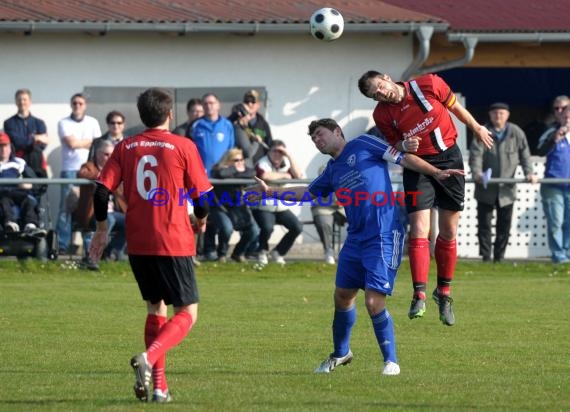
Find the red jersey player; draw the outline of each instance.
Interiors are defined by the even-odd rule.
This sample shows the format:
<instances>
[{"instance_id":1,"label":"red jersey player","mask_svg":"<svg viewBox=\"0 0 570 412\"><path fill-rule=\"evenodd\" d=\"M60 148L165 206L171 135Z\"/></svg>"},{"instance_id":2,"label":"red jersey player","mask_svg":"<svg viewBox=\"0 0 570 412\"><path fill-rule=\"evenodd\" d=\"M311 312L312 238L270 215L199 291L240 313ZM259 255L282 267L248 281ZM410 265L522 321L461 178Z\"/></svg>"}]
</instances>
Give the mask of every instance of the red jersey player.
<instances>
[{"instance_id":1,"label":"red jersey player","mask_svg":"<svg viewBox=\"0 0 570 412\"><path fill-rule=\"evenodd\" d=\"M361 76L357 85L362 94L378 102L373 115L377 127L390 143L403 152L413 152L440 169L463 169L464 165L461 153L456 143L457 132L449 112L453 113L462 122L489 148L494 144L489 131L477 122L473 117L458 101L449 86L438 75L428 74L409 81L395 83L388 75L369 70ZM420 191L416 204L406 204L410 222L409 256L414 292L408 316L412 319L422 317L425 311L426 291L430 261L429 237L430 225L430 212L433 207L439 208L438 236L435 247L435 256L437 267L437 286L432 295L439 307L440 320L449 327L456 322L451 305L450 289L457 258L456 239L459 216L464 207L465 187L464 176L456 175L442 182L425 175L405 169L403 177L405 192Z\"/></svg>"},{"instance_id":2,"label":"red jersey player","mask_svg":"<svg viewBox=\"0 0 570 412\"><path fill-rule=\"evenodd\" d=\"M194 238L185 201L189 198L195 199L194 213L201 228L205 223L208 211L208 203L200 196L212 189L196 147L191 140L170 133L169 124L173 117L173 100L166 91L159 89L148 89L138 97L137 106L141 120L148 129L119 143L100 174L94 196L94 205L97 227L90 249L90 255L94 262L98 261L107 243L106 215L108 195L122 183L127 202L126 223L126 232L129 261L143 298L147 303L147 315L144 332L146 351L130 359L136 378L134 389L138 399L148 402L150 380L152 375L154 388L152 401L167 402L171 399L164 373L166 352L184 339L197 319L199 297L191 259L195 252ZM168 321L166 307L172 303L175 315Z\"/></svg>"}]
</instances>

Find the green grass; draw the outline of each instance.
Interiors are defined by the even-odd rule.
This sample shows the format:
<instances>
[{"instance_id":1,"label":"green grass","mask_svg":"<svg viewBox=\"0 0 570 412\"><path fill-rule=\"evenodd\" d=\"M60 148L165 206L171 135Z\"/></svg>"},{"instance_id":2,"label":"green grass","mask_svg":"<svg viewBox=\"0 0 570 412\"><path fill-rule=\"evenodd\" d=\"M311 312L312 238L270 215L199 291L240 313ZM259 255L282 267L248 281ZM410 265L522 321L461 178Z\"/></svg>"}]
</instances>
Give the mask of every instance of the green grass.
<instances>
[{"instance_id":1,"label":"green grass","mask_svg":"<svg viewBox=\"0 0 570 412\"><path fill-rule=\"evenodd\" d=\"M313 374L313 369L330 353L334 268L318 263L293 263L282 267L270 265L260 272L237 264L204 264L197 270L201 299L199 321L184 342L169 353L166 377L176 402L166 406L169 410L192 411L335 410L339 411L392 410L568 410L570 406L570 319L567 306L570 289L570 267L536 263L484 265L476 262L459 262L454 287L456 326L447 328L439 322L435 305L429 301L425 318L410 321L407 317L411 289L407 262L402 265L393 298L389 298L389 309L395 321L401 376L382 377L380 356L361 295L358 302L358 317L351 344L355 357L353 363L325 376ZM132 392L133 375L128 362L132 355L143 350L145 307L127 264L103 264L101 273L72 270L60 262L49 263L0 261L0 411L47 410L73 411L93 409L114 411L156 409L161 406L137 402ZM432 267L429 293L436 278Z\"/></svg>"}]
</instances>

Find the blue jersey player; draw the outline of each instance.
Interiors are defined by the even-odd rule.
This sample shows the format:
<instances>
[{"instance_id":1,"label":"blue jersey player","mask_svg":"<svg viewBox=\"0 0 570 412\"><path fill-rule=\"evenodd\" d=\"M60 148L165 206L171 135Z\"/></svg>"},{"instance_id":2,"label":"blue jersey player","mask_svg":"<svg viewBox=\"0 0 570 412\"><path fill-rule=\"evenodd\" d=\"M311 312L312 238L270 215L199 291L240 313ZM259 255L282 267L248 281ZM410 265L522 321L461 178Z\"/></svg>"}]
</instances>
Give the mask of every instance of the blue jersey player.
<instances>
[{"instance_id":1,"label":"blue jersey player","mask_svg":"<svg viewBox=\"0 0 570 412\"><path fill-rule=\"evenodd\" d=\"M340 253L336 277L334 299L335 310L332 327L334 351L316 368L315 373L329 373L338 366L350 363L354 357L350 348L350 334L356 318L355 300L359 289L365 290L365 303L384 362L383 375L396 375L400 373L396 352L393 321L386 307L386 296L391 295L397 271L401 261L404 241L404 231L398 217L397 202L403 202L404 193L392 193L387 161L395 163L438 179L444 179L452 175L464 174L461 170L440 170L414 155L400 152L380 138L364 134L347 143L339 125L333 119L320 119L309 124L309 134L319 151L332 157L323 172L307 187L302 186L285 188L271 187L260 181L258 186L247 189L260 194L249 198L261 197L264 191L283 200L297 200L320 199L334 192L340 204L344 205L348 224L348 235Z\"/></svg>"}]
</instances>

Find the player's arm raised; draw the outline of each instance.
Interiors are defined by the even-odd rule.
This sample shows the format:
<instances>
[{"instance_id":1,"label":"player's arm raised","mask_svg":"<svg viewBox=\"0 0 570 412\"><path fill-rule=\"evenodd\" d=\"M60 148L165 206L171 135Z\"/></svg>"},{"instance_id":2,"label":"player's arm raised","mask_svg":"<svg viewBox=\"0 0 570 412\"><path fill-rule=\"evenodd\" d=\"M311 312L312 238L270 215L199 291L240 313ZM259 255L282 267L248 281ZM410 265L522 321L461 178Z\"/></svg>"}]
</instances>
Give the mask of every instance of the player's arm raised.
<instances>
[{"instance_id":1,"label":"player's arm raised","mask_svg":"<svg viewBox=\"0 0 570 412\"><path fill-rule=\"evenodd\" d=\"M465 175L464 170L456 169L451 169L443 170L439 169L417 156L409 153L406 153L399 164L404 167L426 175L432 176L439 180L447 179L449 177L453 175Z\"/></svg>"},{"instance_id":2,"label":"player's arm raised","mask_svg":"<svg viewBox=\"0 0 570 412\"><path fill-rule=\"evenodd\" d=\"M492 148L494 141L491 132L484 126L478 123L468 110L464 107L456 100L453 106L449 110L463 123L470 129L471 129L474 134L488 149Z\"/></svg>"},{"instance_id":3,"label":"player's arm raised","mask_svg":"<svg viewBox=\"0 0 570 412\"><path fill-rule=\"evenodd\" d=\"M268 186L262 179L255 177L255 180L259 183L245 188L244 192L250 202L262 199L262 196L277 198L281 200L298 201L306 197L306 193L309 193L313 200L316 196L307 191L307 186L279 187Z\"/></svg>"}]
</instances>

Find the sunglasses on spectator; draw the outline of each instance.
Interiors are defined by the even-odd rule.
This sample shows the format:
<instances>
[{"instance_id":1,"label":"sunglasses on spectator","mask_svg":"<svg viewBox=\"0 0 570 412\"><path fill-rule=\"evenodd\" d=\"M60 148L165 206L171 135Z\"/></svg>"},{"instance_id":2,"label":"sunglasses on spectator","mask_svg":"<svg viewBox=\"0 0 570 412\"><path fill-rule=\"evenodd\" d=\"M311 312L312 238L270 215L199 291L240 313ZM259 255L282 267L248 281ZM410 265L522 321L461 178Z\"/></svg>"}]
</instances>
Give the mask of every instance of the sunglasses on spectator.
<instances>
[{"instance_id":1,"label":"sunglasses on spectator","mask_svg":"<svg viewBox=\"0 0 570 412\"><path fill-rule=\"evenodd\" d=\"M556 106L552 108L555 110L553 111L560 112L565 110L567 106Z\"/></svg>"},{"instance_id":2,"label":"sunglasses on spectator","mask_svg":"<svg viewBox=\"0 0 570 412\"><path fill-rule=\"evenodd\" d=\"M244 158L235 158L237 159L232 159L233 162L239 162L244 161Z\"/></svg>"}]
</instances>

